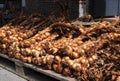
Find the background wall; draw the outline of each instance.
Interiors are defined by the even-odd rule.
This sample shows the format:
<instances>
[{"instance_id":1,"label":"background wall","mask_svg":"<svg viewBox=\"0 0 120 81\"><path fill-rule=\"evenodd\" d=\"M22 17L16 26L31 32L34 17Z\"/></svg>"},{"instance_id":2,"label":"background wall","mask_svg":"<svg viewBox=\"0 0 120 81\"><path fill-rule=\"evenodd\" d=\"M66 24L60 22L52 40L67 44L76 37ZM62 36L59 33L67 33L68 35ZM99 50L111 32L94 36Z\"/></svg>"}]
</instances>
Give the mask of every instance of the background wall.
<instances>
[{"instance_id":1,"label":"background wall","mask_svg":"<svg viewBox=\"0 0 120 81\"><path fill-rule=\"evenodd\" d=\"M43 14L48 15L54 11L58 12L55 14L60 14L61 9L60 8L54 1L55 0L26 0L26 7L25 8L26 12L30 14L31 13L35 12L39 12ZM69 3L68 7L69 5L69 14L70 18L74 19L75 18L79 16L79 0L68 0L69 1L68 5ZM63 0L62 0L63 2L67 0Z\"/></svg>"}]
</instances>

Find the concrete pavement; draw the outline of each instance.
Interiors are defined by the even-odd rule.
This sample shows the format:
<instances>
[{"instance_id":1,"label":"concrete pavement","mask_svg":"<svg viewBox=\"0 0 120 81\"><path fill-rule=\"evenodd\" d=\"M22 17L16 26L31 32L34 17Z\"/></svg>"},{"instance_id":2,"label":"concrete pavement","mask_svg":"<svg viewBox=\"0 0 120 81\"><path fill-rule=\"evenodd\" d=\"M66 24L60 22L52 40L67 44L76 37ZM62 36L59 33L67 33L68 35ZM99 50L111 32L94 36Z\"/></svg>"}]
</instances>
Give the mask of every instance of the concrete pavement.
<instances>
[{"instance_id":1,"label":"concrete pavement","mask_svg":"<svg viewBox=\"0 0 120 81\"><path fill-rule=\"evenodd\" d=\"M16 75L15 74L8 71L0 67L0 81L28 81Z\"/></svg>"}]
</instances>

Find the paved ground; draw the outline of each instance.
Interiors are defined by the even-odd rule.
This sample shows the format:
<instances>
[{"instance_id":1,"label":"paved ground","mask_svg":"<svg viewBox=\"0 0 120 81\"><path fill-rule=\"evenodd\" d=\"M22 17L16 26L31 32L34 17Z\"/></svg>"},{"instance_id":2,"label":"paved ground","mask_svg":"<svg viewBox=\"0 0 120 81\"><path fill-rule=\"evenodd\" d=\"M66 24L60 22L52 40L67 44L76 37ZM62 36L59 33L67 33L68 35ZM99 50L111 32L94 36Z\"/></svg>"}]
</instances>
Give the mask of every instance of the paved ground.
<instances>
[{"instance_id":1,"label":"paved ground","mask_svg":"<svg viewBox=\"0 0 120 81\"><path fill-rule=\"evenodd\" d=\"M0 67L0 81L28 81L24 79L6 70Z\"/></svg>"}]
</instances>

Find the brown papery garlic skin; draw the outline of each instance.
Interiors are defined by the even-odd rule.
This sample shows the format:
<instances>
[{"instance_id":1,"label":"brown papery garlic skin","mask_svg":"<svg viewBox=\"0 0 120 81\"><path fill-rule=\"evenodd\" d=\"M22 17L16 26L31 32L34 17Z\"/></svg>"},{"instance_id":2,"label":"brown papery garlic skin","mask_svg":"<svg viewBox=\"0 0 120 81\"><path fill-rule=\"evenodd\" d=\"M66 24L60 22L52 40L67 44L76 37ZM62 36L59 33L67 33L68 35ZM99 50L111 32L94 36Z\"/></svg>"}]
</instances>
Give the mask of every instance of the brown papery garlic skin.
<instances>
[{"instance_id":1,"label":"brown papery garlic skin","mask_svg":"<svg viewBox=\"0 0 120 81\"><path fill-rule=\"evenodd\" d=\"M60 64L62 60L60 56L55 56L55 60L54 58L55 63L59 64L59 62Z\"/></svg>"},{"instance_id":2,"label":"brown papery garlic skin","mask_svg":"<svg viewBox=\"0 0 120 81\"><path fill-rule=\"evenodd\" d=\"M34 57L39 57L40 56L40 52L38 50L32 49L31 52Z\"/></svg>"},{"instance_id":3,"label":"brown papery garlic skin","mask_svg":"<svg viewBox=\"0 0 120 81\"><path fill-rule=\"evenodd\" d=\"M63 69L63 66L60 64L58 64L58 68L57 72L60 73L62 73Z\"/></svg>"},{"instance_id":4,"label":"brown papery garlic skin","mask_svg":"<svg viewBox=\"0 0 120 81\"><path fill-rule=\"evenodd\" d=\"M48 70L52 70L53 66L52 68L52 64L47 64L47 68Z\"/></svg>"},{"instance_id":5,"label":"brown papery garlic skin","mask_svg":"<svg viewBox=\"0 0 120 81\"><path fill-rule=\"evenodd\" d=\"M1 48L4 49L8 48L7 47L6 44L2 44Z\"/></svg>"},{"instance_id":6,"label":"brown papery garlic skin","mask_svg":"<svg viewBox=\"0 0 120 81\"><path fill-rule=\"evenodd\" d=\"M94 60L98 59L97 55L93 55L92 57Z\"/></svg>"},{"instance_id":7,"label":"brown papery garlic skin","mask_svg":"<svg viewBox=\"0 0 120 81\"><path fill-rule=\"evenodd\" d=\"M76 52L72 52L73 56L73 58L79 58L80 57L78 53Z\"/></svg>"},{"instance_id":8,"label":"brown papery garlic skin","mask_svg":"<svg viewBox=\"0 0 120 81\"><path fill-rule=\"evenodd\" d=\"M27 57L28 60L27 61L28 63L32 63L32 57L31 56Z\"/></svg>"},{"instance_id":9,"label":"brown papery garlic skin","mask_svg":"<svg viewBox=\"0 0 120 81\"><path fill-rule=\"evenodd\" d=\"M118 76L116 80L116 81L120 81L120 76Z\"/></svg>"},{"instance_id":10,"label":"brown papery garlic skin","mask_svg":"<svg viewBox=\"0 0 120 81\"><path fill-rule=\"evenodd\" d=\"M81 71L81 66L82 68L81 64L77 63L74 63L72 67L73 69L77 71Z\"/></svg>"},{"instance_id":11,"label":"brown papery garlic skin","mask_svg":"<svg viewBox=\"0 0 120 81\"><path fill-rule=\"evenodd\" d=\"M33 15L25 19L24 18L22 23L22 17L19 18L18 21L10 21L11 23L0 28L0 52L8 56L8 57L17 59L22 61L22 62L34 64L46 69L53 70L58 73L62 74L66 76L72 77L78 80L79 81L92 81L90 80L98 81L102 81L110 79L115 81L119 81L120 80L119 71L119 63L120 37L120 21L114 22L113 23L102 20L97 24L92 25L88 26L71 24L75 21L71 21L70 23L65 23L64 19L62 19L62 22L58 22L57 18L52 18L51 16L47 18L43 16L43 19L38 19L42 17L39 15L35 16ZM89 20L91 23L91 19L86 19ZM13 25L17 23L17 26ZM55 21L56 23L53 22Z\"/></svg>"},{"instance_id":12,"label":"brown papery garlic skin","mask_svg":"<svg viewBox=\"0 0 120 81\"><path fill-rule=\"evenodd\" d=\"M48 55L46 58L47 64L51 65L54 61L54 58L56 58L52 55Z\"/></svg>"},{"instance_id":13,"label":"brown papery garlic skin","mask_svg":"<svg viewBox=\"0 0 120 81\"><path fill-rule=\"evenodd\" d=\"M90 57L89 59L88 57L88 59L91 64L94 60L94 59Z\"/></svg>"},{"instance_id":14,"label":"brown papery garlic skin","mask_svg":"<svg viewBox=\"0 0 120 81\"><path fill-rule=\"evenodd\" d=\"M62 74L66 76L67 76L71 75L71 71L70 68L67 67L63 69L63 73Z\"/></svg>"},{"instance_id":15,"label":"brown papery garlic skin","mask_svg":"<svg viewBox=\"0 0 120 81\"><path fill-rule=\"evenodd\" d=\"M20 60L21 54L20 53L16 53L15 56L15 58Z\"/></svg>"},{"instance_id":16,"label":"brown papery garlic skin","mask_svg":"<svg viewBox=\"0 0 120 81\"><path fill-rule=\"evenodd\" d=\"M33 58L32 59L32 63L38 65L42 65L42 58L40 57L36 57L38 58L35 57Z\"/></svg>"},{"instance_id":17,"label":"brown papery garlic skin","mask_svg":"<svg viewBox=\"0 0 120 81\"><path fill-rule=\"evenodd\" d=\"M28 61L27 57L25 57L21 55L20 59L22 60L20 61L27 63Z\"/></svg>"},{"instance_id":18,"label":"brown papery garlic skin","mask_svg":"<svg viewBox=\"0 0 120 81\"><path fill-rule=\"evenodd\" d=\"M58 64L53 64L53 70L57 72L58 66Z\"/></svg>"}]
</instances>

